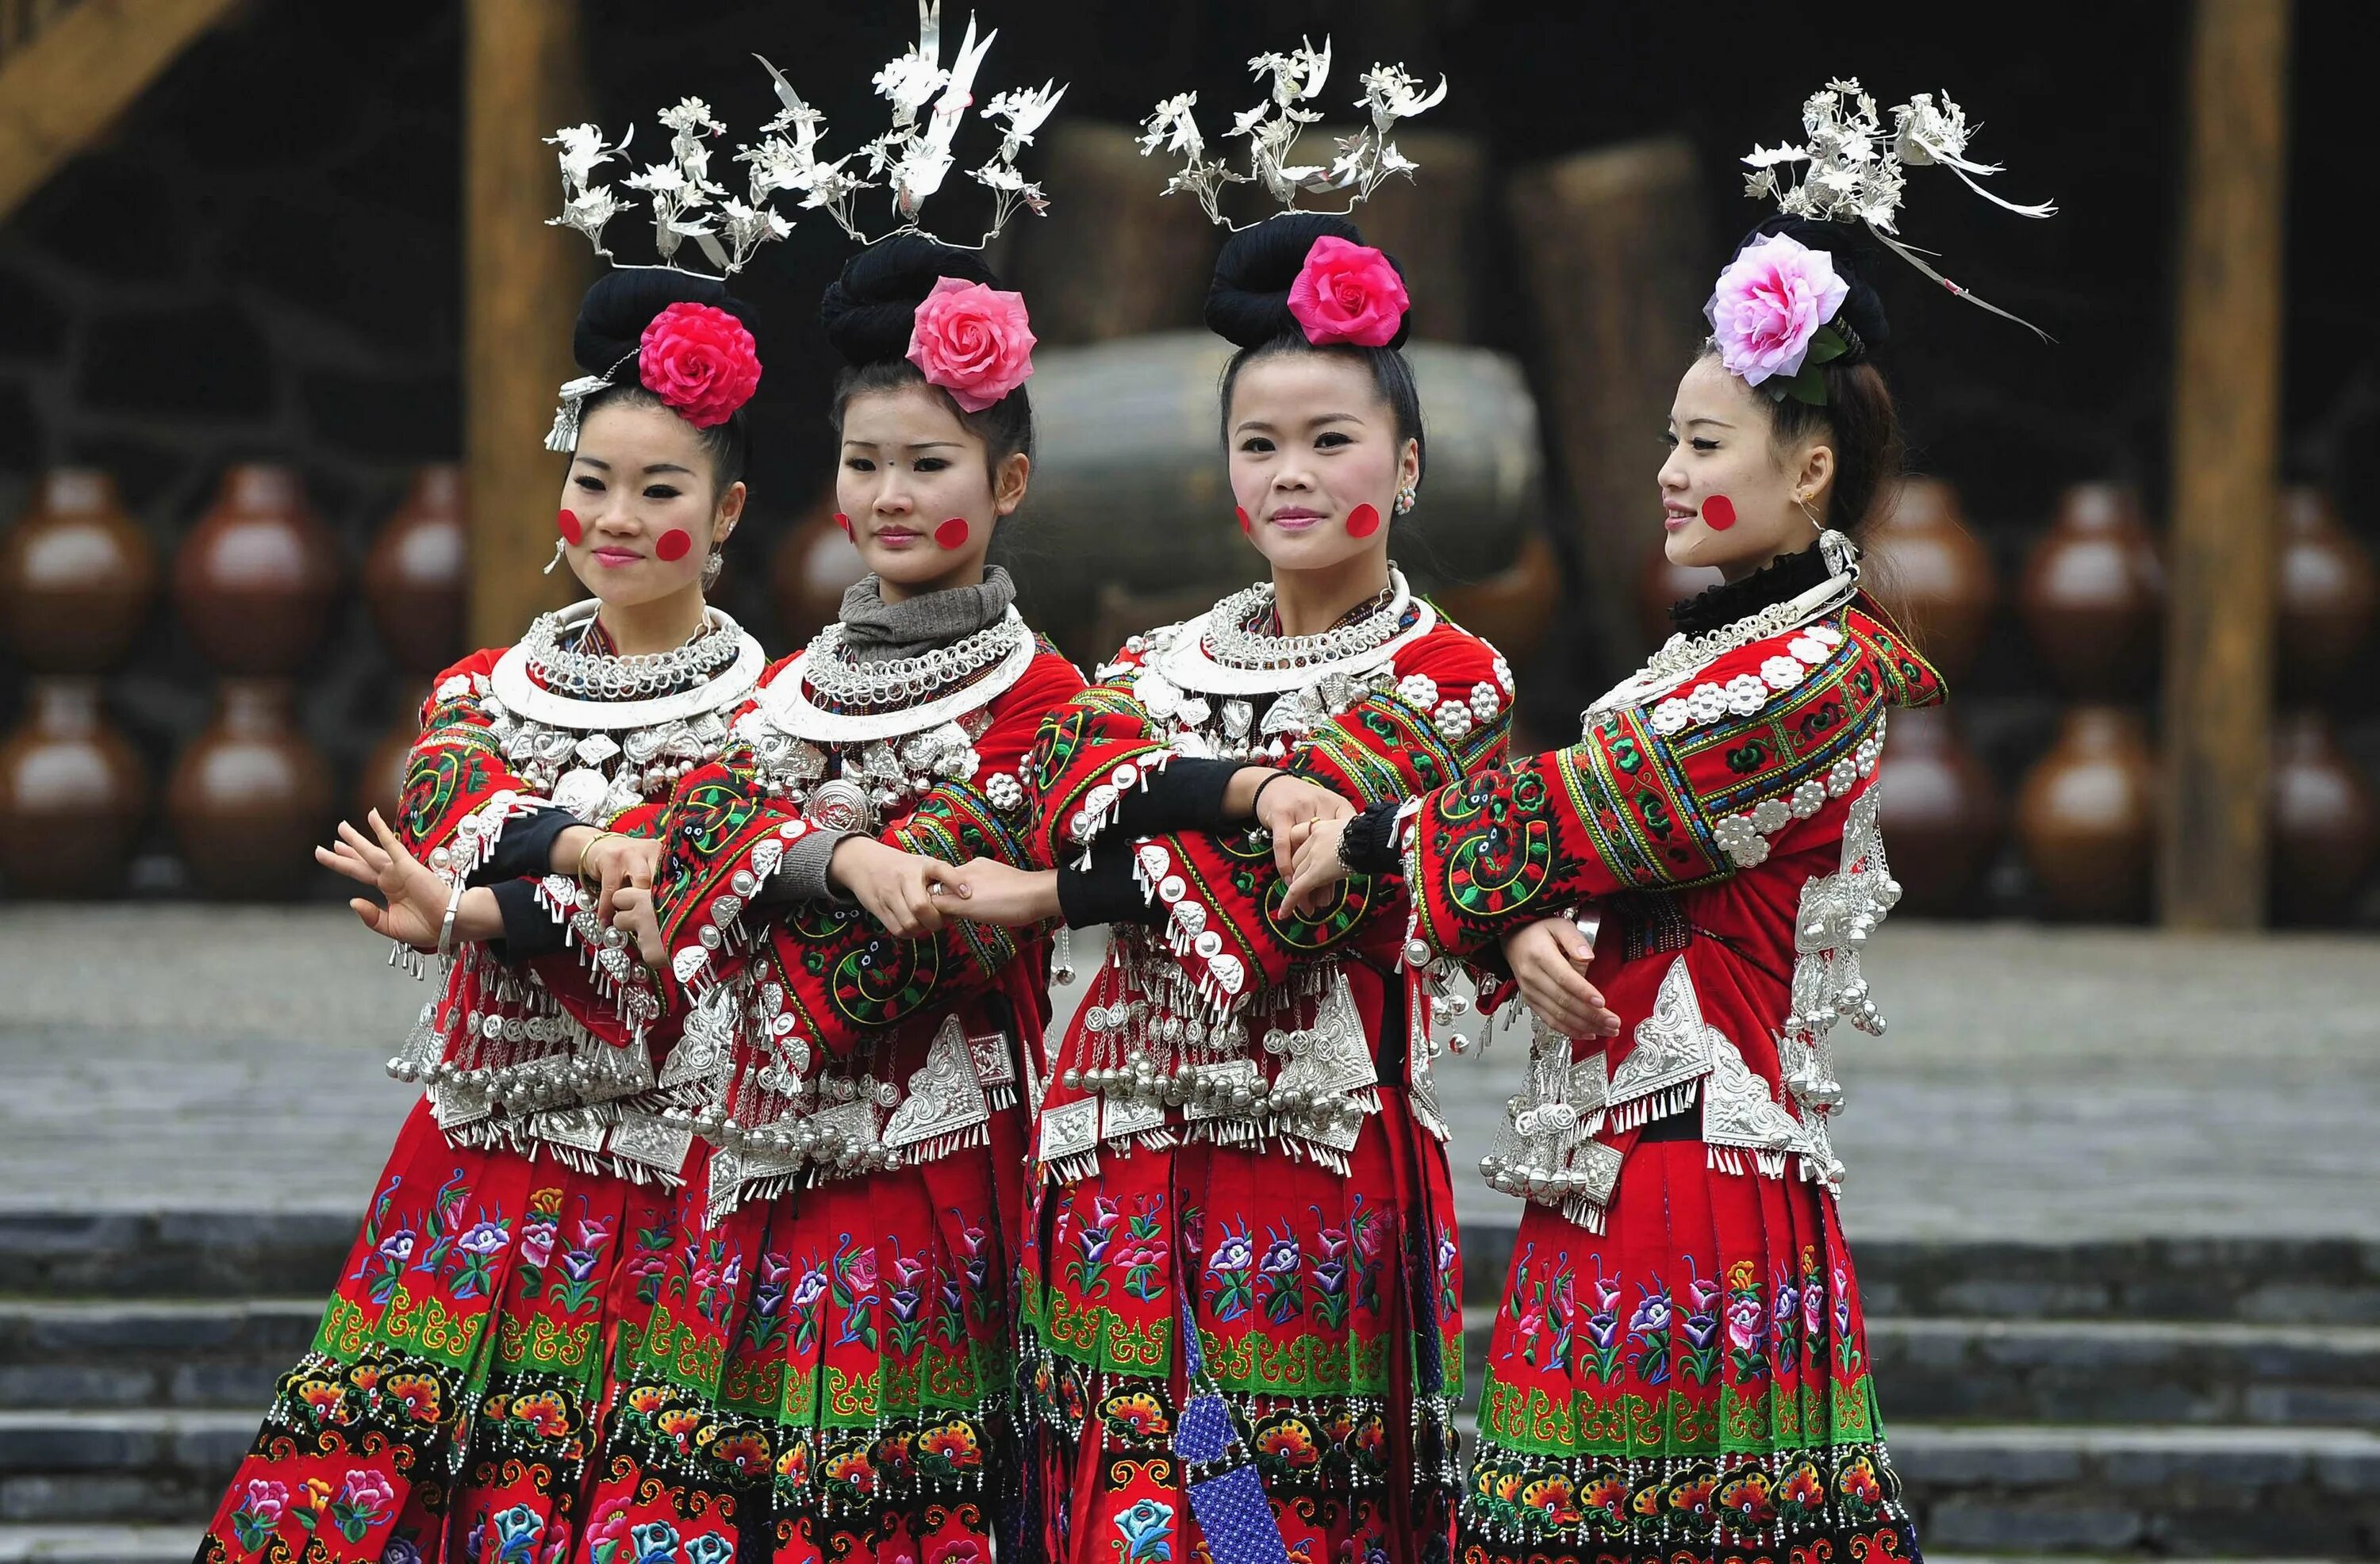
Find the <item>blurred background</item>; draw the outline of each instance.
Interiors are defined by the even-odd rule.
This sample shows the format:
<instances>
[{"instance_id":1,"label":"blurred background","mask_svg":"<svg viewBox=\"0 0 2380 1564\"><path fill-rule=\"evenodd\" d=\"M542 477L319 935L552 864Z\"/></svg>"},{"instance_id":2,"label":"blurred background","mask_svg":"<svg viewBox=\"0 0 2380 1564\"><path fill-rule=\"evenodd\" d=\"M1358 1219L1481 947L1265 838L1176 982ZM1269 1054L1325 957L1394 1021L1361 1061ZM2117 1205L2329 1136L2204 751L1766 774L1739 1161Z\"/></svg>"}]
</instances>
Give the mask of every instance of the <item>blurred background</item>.
<instances>
[{"instance_id":1,"label":"blurred background","mask_svg":"<svg viewBox=\"0 0 2380 1564\"><path fill-rule=\"evenodd\" d=\"M1194 89L1210 144L1257 95L1247 56L1329 35L1342 110L1375 59L1451 80L1447 101L1396 137L1421 172L1356 214L1411 278L1431 469L1398 561L1520 671L1525 746L1561 743L1580 707L1665 636L1664 605L1705 584L1659 560L1658 433L1716 269L1766 208L1742 195L1742 153L1797 137L1801 101L1832 76L1856 76L1886 104L1945 91L1967 110L1998 194L2061 209L2030 223L1915 169L1901 229L1951 276L2052 333L2054 346L1889 268L1887 365L1912 434L1913 478L1874 548L1879 588L1951 677L1951 708L1895 717L1883 808L1905 902L1872 968L1900 1027L1846 1073L1869 1100L1845 1129L1886 1411L1938 1551L2380 1557L2380 1100L2372 932L2378 927L2380 323L2357 276L2371 179L2362 101L2380 22L2352 0L1683 6L1003 0L978 94L1057 79L1069 92L1022 163L1053 200L990 252L1033 308L1041 454L1029 503L999 544L1032 617L1086 667L1133 630L1193 612L1259 571L1229 519L1212 389L1225 349L1196 328L1218 234L1133 139L1158 98ZM615 133L694 93L742 137L775 109L758 51L826 113L831 151L883 127L868 77L916 38L905 0L820 6L507 0L332 6L290 0L0 0L0 1558L187 1557L188 1534L311 1318L407 1094L373 1074L419 995L382 974L308 852L336 818L393 796L415 706L437 669L573 595L542 576L561 462L540 448L591 261L563 229L549 132L587 118ZM856 572L830 512L829 355L815 304L853 247L815 212L735 281L760 321L751 505L718 597L776 653L815 631ZM1492 1306L1517 1209L1468 1190L1469 1293ZM1456 1163L1500 1111L1509 1061L1459 1067ZM946 236L974 233L984 205L956 174L926 216ZM622 260L644 260L633 214L611 229Z\"/></svg>"}]
</instances>

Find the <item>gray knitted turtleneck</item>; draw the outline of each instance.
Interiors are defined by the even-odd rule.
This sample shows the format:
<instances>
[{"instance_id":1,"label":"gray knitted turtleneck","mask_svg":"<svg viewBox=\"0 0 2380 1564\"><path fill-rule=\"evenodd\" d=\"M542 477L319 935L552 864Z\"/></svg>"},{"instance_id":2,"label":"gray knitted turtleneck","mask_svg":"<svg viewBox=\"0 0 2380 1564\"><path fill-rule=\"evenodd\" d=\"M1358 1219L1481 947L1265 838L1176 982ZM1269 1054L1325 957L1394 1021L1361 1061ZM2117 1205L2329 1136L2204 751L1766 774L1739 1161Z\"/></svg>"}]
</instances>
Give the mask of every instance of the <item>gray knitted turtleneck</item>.
<instances>
[{"instance_id":1,"label":"gray knitted turtleneck","mask_svg":"<svg viewBox=\"0 0 2380 1564\"><path fill-rule=\"evenodd\" d=\"M1016 594L1014 582L1002 567L989 566L980 584L944 589L889 603L881 595L880 578L871 573L846 590L839 610L846 650L857 663L873 663L917 655L954 643L996 623L1005 614ZM761 897L766 901L830 899L849 900L829 882L828 868L835 846L850 832L816 828L789 845Z\"/></svg>"}]
</instances>

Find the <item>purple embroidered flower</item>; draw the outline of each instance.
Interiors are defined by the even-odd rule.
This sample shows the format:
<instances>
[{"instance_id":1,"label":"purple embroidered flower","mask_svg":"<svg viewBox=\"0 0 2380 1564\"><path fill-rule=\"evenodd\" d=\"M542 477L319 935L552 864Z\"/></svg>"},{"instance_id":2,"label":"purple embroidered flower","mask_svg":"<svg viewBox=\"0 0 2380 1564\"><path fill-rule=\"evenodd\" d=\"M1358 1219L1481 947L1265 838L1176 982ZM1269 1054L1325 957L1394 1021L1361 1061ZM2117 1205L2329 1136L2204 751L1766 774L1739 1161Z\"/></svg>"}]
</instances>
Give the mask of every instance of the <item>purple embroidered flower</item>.
<instances>
[{"instance_id":1,"label":"purple embroidered flower","mask_svg":"<svg viewBox=\"0 0 2380 1564\"><path fill-rule=\"evenodd\" d=\"M1780 1280L1779 1291L1773 1307L1773 1316L1780 1332L1791 1333L1801 1315L1801 1292L1790 1280Z\"/></svg>"},{"instance_id":2,"label":"purple embroidered flower","mask_svg":"<svg viewBox=\"0 0 2380 1564\"><path fill-rule=\"evenodd\" d=\"M411 1229L400 1229L385 1237L378 1246L378 1253L401 1265L409 1260L416 1245L416 1235Z\"/></svg>"},{"instance_id":3,"label":"purple embroidered flower","mask_svg":"<svg viewBox=\"0 0 2380 1564\"><path fill-rule=\"evenodd\" d=\"M1436 1252L1436 1263L1438 1273L1442 1277L1451 1277L1456 1266L1459 1253L1455 1241L1441 1229L1438 1241Z\"/></svg>"},{"instance_id":4,"label":"purple embroidered flower","mask_svg":"<svg viewBox=\"0 0 2380 1564\"><path fill-rule=\"evenodd\" d=\"M1233 1232L1228 1230L1219 1242L1208 1260L1209 1267L1218 1270L1242 1270L1249 1267L1253 1259L1253 1245L1246 1231Z\"/></svg>"},{"instance_id":5,"label":"purple embroidered flower","mask_svg":"<svg viewBox=\"0 0 2380 1564\"><path fill-rule=\"evenodd\" d=\"M1597 1351L1608 1351L1614 1347L1621 1332L1616 1311L1605 1310L1590 1315L1585 1323L1586 1334Z\"/></svg>"},{"instance_id":6,"label":"purple embroidered flower","mask_svg":"<svg viewBox=\"0 0 2380 1564\"><path fill-rule=\"evenodd\" d=\"M814 1304L827 1288L828 1280L824 1270L812 1268L805 1273L795 1288L790 1301L795 1309L806 1309Z\"/></svg>"},{"instance_id":7,"label":"purple embroidered flower","mask_svg":"<svg viewBox=\"0 0 2380 1564\"><path fill-rule=\"evenodd\" d=\"M1316 1284L1325 1297L1337 1297L1344 1293L1347 1279L1347 1267L1342 1259L1330 1258L1317 1263L1314 1268Z\"/></svg>"},{"instance_id":8,"label":"purple embroidered flower","mask_svg":"<svg viewBox=\"0 0 2380 1564\"><path fill-rule=\"evenodd\" d=\"M391 1538L383 1549L381 1558L381 1564L422 1564L422 1557L417 1545L407 1537L398 1536Z\"/></svg>"},{"instance_id":9,"label":"purple embroidered flower","mask_svg":"<svg viewBox=\"0 0 2380 1564\"><path fill-rule=\"evenodd\" d=\"M1284 1235L1272 1240L1266 1252L1259 1268L1265 1275L1276 1278L1296 1274L1301 1262L1301 1251L1293 1236Z\"/></svg>"},{"instance_id":10,"label":"purple embroidered flower","mask_svg":"<svg viewBox=\"0 0 2380 1564\"><path fill-rule=\"evenodd\" d=\"M507 1244L509 1234L507 1224L500 1221L483 1219L466 1231L456 1241L455 1246L461 1253L476 1255L490 1255L499 1252Z\"/></svg>"},{"instance_id":11,"label":"purple embroidered flower","mask_svg":"<svg viewBox=\"0 0 2380 1564\"><path fill-rule=\"evenodd\" d=\"M1629 1324L1629 1331L1633 1336L1646 1338L1659 1336L1667 1331L1670 1322L1672 1307L1671 1300L1666 1289L1648 1289L1634 1311Z\"/></svg>"},{"instance_id":12,"label":"purple embroidered flower","mask_svg":"<svg viewBox=\"0 0 2380 1564\"><path fill-rule=\"evenodd\" d=\"M561 1263L564 1271L573 1281L583 1281L589 1279L597 1263L597 1255L586 1250L573 1249L565 1252ZM660 1269L660 1262L654 1261L653 1269Z\"/></svg>"}]
</instances>

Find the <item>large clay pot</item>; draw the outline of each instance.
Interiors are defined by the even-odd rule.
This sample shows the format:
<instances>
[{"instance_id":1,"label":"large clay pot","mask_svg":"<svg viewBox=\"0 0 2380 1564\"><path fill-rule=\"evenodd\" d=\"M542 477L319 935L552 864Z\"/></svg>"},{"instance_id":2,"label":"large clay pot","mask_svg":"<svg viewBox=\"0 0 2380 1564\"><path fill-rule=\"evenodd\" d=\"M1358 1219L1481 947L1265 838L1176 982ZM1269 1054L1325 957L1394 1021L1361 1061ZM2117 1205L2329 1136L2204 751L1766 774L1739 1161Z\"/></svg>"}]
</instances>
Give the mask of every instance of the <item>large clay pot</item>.
<instances>
[{"instance_id":1,"label":"large clay pot","mask_svg":"<svg viewBox=\"0 0 2380 1564\"><path fill-rule=\"evenodd\" d=\"M1863 580L1954 689L1971 665L1987 630L1998 594L1989 553L1967 528L1955 490L1941 480L1918 477L1902 484L1896 503L1869 539L1870 565Z\"/></svg>"},{"instance_id":2,"label":"large clay pot","mask_svg":"<svg viewBox=\"0 0 2380 1564\"><path fill-rule=\"evenodd\" d=\"M2096 701L2123 700L2143 693L2155 671L2165 585L2156 548L2131 491L2116 484L2088 483L2066 491L2050 527L2029 555L2017 596L2026 624L2053 678L2075 698Z\"/></svg>"},{"instance_id":3,"label":"large clay pot","mask_svg":"<svg viewBox=\"0 0 2380 1564\"><path fill-rule=\"evenodd\" d=\"M1678 565L1670 562L1658 541L1648 551L1637 591L1638 619L1645 649L1647 652L1666 642L1675 629L1668 613L1672 605L1720 583L1721 574L1716 567Z\"/></svg>"},{"instance_id":4,"label":"large clay pot","mask_svg":"<svg viewBox=\"0 0 2380 1564\"><path fill-rule=\"evenodd\" d=\"M334 799L332 773L322 757L297 730L291 714L292 689L285 680L232 678L222 682L213 721L176 761L168 790L168 811L186 862L201 891L224 899L263 900L287 897L314 873L310 849L324 840Z\"/></svg>"},{"instance_id":5,"label":"large clay pot","mask_svg":"<svg viewBox=\"0 0 2380 1564\"><path fill-rule=\"evenodd\" d=\"M0 742L0 873L12 898L76 898L113 894L122 888L126 860L146 810L148 791L138 758L129 744L105 721L95 679L41 676L30 683L27 718Z\"/></svg>"},{"instance_id":6,"label":"large clay pot","mask_svg":"<svg viewBox=\"0 0 2380 1564\"><path fill-rule=\"evenodd\" d=\"M772 594L783 647L787 651L801 647L823 626L836 619L844 591L868 573L856 549L833 518L832 491L790 528L774 554L772 564Z\"/></svg>"},{"instance_id":7,"label":"large clay pot","mask_svg":"<svg viewBox=\"0 0 2380 1564\"><path fill-rule=\"evenodd\" d=\"M2158 808L2155 765L2139 713L2112 706L2079 706L2067 710L2058 740L2025 776L2017 799L2016 832L2046 913L2059 918L2092 921L2140 921L2148 912Z\"/></svg>"},{"instance_id":8,"label":"large clay pot","mask_svg":"<svg viewBox=\"0 0 2380 1564\"><path fill-rule=\"evenodd\" d=\"M1940 706L1893 712L1882 767L1879 820L1893 874L1904 888L1903 908L1925 916L1973 913L1978 891L1999 839L2000 809L1991 778L1962 737L1949 711Z\"/></svg>"},{"instance_id":9,"label":"large clay pot","mask_svg":"<svg viewBox=\"0 0 2380 1564\"><path fill-rule=\"evenodd\" d=\"M2270 883L2275 921L2300 924L2330 924L2345 920L2380 845L2380 808L2367 782L2338 748L2329 719L2318 710L2303 709L2276 715L2268 784L2271 805Z\"/></svg>"},{"instance_id":10,"label":"large clay pot","mask_svg":"<svg viewBox=\"0 0 2380 1564\"><path fill-rule=\"evenodd\" d=\"M42 475L30 508L0 539L0 619L8 642L28 669L36 673L99 673L115 666L142 625L156 588L158 566L148 535L124 512L112 477L91 469L61 468Z\"/></svg>"},{"instance_id":11,"label":"large clay pot","mask_svg":"<svg viewBox=\"0 0 2380 1564\"><path fill-rule=\"evenodd\" d=\"M461 469L455 466L436 463L418 468L407 495L381 529L365 562L361 585L376 626L400 670L428 678L461 656L468 560Z\"/></svg>"},{"instance_id":12,"label":"large clay pot","mask_svg":"<svg viewBox=\"0 0 2380 1564\"><path fill-rule=\"evenodd\" d=\"M339 564L334 540L306 504L299 478L291 468L267 464L246 464L225 472L215 503L186 538L174 563L174 594L184 623L200 649L224 673L243 675L295 674L321 639L338 579Z\"/></svg>"},{"instance_id":13,"label":"large clay pot","mask_svg":"<svg viewBox=\"0 0 2380 1564\"><path fill-rule=\"evenodd\" d=\"M2277 583L2277 662L2283 699L2293 702L2313 700L2332 689L2370 631L2380 589L2371 558L2341 526L2326 495L2313 488L2293 488L2285 492L2282 504L2282 548Z\"/></svg>"}]
</instances>

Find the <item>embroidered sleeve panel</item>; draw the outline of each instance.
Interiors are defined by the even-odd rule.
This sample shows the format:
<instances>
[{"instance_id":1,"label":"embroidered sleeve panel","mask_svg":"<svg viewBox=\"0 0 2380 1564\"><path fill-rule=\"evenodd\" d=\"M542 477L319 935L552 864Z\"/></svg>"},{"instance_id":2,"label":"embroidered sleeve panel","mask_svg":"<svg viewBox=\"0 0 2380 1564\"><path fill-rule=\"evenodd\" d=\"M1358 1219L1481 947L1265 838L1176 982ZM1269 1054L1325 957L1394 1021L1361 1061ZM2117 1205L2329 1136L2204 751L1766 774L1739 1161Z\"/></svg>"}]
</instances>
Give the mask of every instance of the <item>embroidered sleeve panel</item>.
<instances>
[{"instance_id":1,"label":"embroidered sleeve panel","mask_svg":"<svg viewBox=\"0 0 2380 1564\"><path fill-rule=\"evenodd\" d=\"M1340 882L1331 901L1312 915L1284 912L1285 886L1275 867L1270 842L1258 832L1177 833L1144 839L1135 844L1136 879L1151 903L1166 911L1165 945L1188 981L1224 1011L1288 983L1298 966L1333 954L1400 912L1402 900L1392 879L1354 875ZM1290 766L1361 806L1420 796L1504 760L1510 728L1512 681L1503 661L1487 642L1443 623L1400 655L1391 679L1316 724L1291 755Z\"/></svg>"},{"instance_id":2,"label":"embroidered sleeve panel","mask_svg":"<svg viewBox=\"0 0 2380 1564\"><path fill-rule=\"evenodd\" d=\"M404 789L395 827L410 853L425 860L451 842L460 825L501 794L528 792L504 756L492 718L483 704L489 694L489 677L504 649L489 649L473 654L439 673L419 709L420 735L408 754Z\"/></svg>"},{"instance_id":3,"label":"embroidered sleeve panel","mask_svg":"<svg viewBox=\"0 0 2380 1564\"><path fill-rule=\"evenodd\" d=\"M1438 952L1463 953L1525 922L1621 891L1671 891L1715 881L1764 862L1771 853L1840 834L1843 801L1876 769L1886 708L1904 698L1938 698L1938 682L1900 641L1853 612L1737 649L1657 700L1593 715L1579 744L1442 790L1425 802L1405 840L1406 876L1414 888L1415 934Z\"/></svg>"},{"instance_id":4,"label":"embroidered sleeve panel","mask_svg":"<svg viewBox=\"0 0 2380 1564\"><path fill-rule=\"evenodd\" d=\"M1133 695L1129 677L1140 664L1146 641L1135 636L1113 660L1099 666L1097 682L1050 709L1040 721L1022 778L1032 805L1036 850L1042 862L1052 866L1083 855L1114 815L1119 796L1140 785L1144 772L1160 768L1171 758L1170 738Z\"/></svg>"},{"instance_id":5,"label":"embroidered sleeve panel","mask_svg":"<svg viewBox=\"0 0 2380 1564\"><path fill-rule=\"evenodd\" d=\"M764 927L752 928L746 904L777 867L786 843L807 833L810 823L765 791L748 756L740 754L711 775L687 778L673 806L673 826L656 891L673 984L693 999L736 970L746 940L764 937L782 976L783 1013L830 1057L844 1055L884 1029L930 1008L944 1008L990 987L1041 929L1013 930L953 918L935 934L914 940L893 939L857 905L799 901L772 907ZM1046 651L992 707L990 723L973 744L981 763L972 780L944 778L877 836L889 846L959 864L980 855L1027 869L1045 867L1034 846L1021 789L1013 786L1043 711L1080 688L1080 678L1061 656Z\"/></svg>"}]
</instances>

